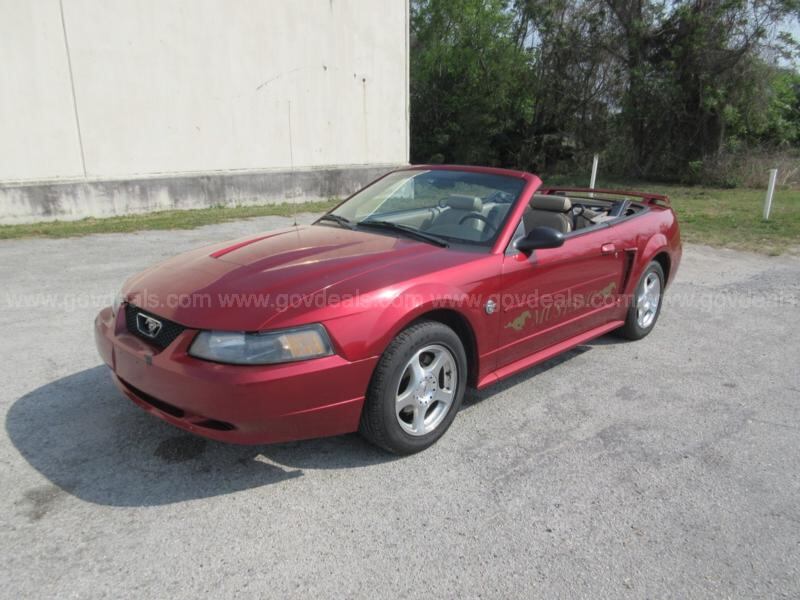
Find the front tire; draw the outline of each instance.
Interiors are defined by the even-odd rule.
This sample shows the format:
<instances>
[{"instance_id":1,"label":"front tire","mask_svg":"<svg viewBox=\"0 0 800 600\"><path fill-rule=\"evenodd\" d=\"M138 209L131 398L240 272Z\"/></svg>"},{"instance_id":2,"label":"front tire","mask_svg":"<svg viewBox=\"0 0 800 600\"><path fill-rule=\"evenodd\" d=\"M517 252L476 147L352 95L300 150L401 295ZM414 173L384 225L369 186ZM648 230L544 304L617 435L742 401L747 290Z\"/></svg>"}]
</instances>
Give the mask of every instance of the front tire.
<instances>
[{"instance_id":1,"label":"front tire","mask_svg":"<svg viewBox=\"0 0 800 600\"><path fill-rule=\"evenodd\" d=\"M638 340L643 338L651 332L657 322L662 306L665 278L663 269L658 262L653 261L647 267L640 278L629 306L625 324L616 332L622 337L632 340Z\"/></svg>"},{"instance_id":2,"label":"front tire","mask_svg":"<svg viewBox=\"0 0 800 600\"><path fill-rule=\"evenodd\" d=\"M436 442L450 426L461 405L466 387L467 359L461 340L453 330L439 322L423 321L404 330L392 341L381 358L371 380L361 418L359 431L369 441L391 452L402 455L412 454L427 448Z\"/></svg>"}]
</instances>

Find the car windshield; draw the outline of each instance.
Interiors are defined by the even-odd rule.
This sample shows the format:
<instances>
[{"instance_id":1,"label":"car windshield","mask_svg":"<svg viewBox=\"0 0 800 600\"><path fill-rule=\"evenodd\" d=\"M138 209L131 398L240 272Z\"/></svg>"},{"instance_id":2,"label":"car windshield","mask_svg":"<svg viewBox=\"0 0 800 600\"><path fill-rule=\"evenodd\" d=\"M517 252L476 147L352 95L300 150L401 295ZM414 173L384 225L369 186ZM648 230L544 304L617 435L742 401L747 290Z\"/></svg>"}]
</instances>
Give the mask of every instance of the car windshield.
<instances>
[{"instance_id":1,"label":"car windshield","mask_svg":"<svg viewBox=\"0 0 800 600\"><path fill-rule=\"evenodd\" d=\"M382 228L400 234L423 234L431 240L490 246L504 225L510 209L524 187L524 180L516 177L452 170L419 170L395 171L357 193L327 216L327 220L355 226Z\"/></svg>"}]
</instances>

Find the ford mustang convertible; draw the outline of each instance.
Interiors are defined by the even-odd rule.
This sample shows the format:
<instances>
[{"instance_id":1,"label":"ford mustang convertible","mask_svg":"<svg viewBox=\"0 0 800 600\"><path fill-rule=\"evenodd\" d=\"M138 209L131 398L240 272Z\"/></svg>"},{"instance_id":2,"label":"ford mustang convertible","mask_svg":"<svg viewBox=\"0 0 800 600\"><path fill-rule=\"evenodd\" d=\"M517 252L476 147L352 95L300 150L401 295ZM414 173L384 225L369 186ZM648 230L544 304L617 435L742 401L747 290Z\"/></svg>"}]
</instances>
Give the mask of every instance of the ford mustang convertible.
<instances>
[{"instance_id":1,"label":"ford mustang convertible","mask_svg":"<svg viewBox=\"0 0 800 600\"><path fill-rule=\"evenodd\" d=\"M394 453L409 454L427 448L441 437L455 419L467 387L482 388L610 331L632 340L644 338L657 323L666 286L673 280L681 258L679 228L667 197L649 193L577 188L545 188L534 174L501 169L452 166L417 166L393 171L359 191L309 226L296 226L206 247L177 256L128 279L113 305L102 310L95 320L96 345L117 386L137 405L177 427L221 441L251 444L271 443L360 431L368 440Z\"/></svg>"}]
</instances>

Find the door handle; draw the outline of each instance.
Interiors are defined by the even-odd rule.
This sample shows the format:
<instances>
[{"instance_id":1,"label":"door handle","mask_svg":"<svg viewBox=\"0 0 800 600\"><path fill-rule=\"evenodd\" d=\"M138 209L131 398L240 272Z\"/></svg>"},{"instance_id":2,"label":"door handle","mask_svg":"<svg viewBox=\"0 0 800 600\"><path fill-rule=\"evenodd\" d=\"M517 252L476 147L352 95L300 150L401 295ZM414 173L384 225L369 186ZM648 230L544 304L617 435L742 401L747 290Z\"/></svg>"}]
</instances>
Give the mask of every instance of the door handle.
<instances>
[{"instance_id":1,"label":"door handle","mask_svg":"<svg viewBox=\"0 0 800 600\"><path fill-rule=\"evenodd\" d=\"M616 247L614 243L606 243L601 246L601 253L605 255L610 254L612 254L616 253Z\"/></svg>"}]
</instances>

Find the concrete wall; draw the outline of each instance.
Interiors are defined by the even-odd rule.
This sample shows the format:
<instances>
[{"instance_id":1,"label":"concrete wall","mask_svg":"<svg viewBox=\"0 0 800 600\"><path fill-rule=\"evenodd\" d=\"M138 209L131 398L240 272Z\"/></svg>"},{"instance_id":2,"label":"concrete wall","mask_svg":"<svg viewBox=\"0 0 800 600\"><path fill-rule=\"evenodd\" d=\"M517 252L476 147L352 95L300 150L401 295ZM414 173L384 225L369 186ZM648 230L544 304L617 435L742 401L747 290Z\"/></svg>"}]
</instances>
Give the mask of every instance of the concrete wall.
<instances>
[{"instance_id":1,"label":"concrete wall","mask_svg":"<svg viewBox=\"0 0 800 600\"><path fill-rule=\"evenodd\" d=\"M408 0L0 0L0 224L47 218L78 218L177 206L193 206L237 202L244 188L247 202L315 197L322 188L314 183L308 190L297 187L330 174L333 180L349 184L339 190L321 186L335 196L351 191L377 172L408 161ZM271 177L294 187L267 184ZM152 189L160 189L158 202L152 203ZM309 172L315 175L291 177L292 172ZM196 177L202 177L205 185L193 185Z\"/></svg>"}]
</instances>

